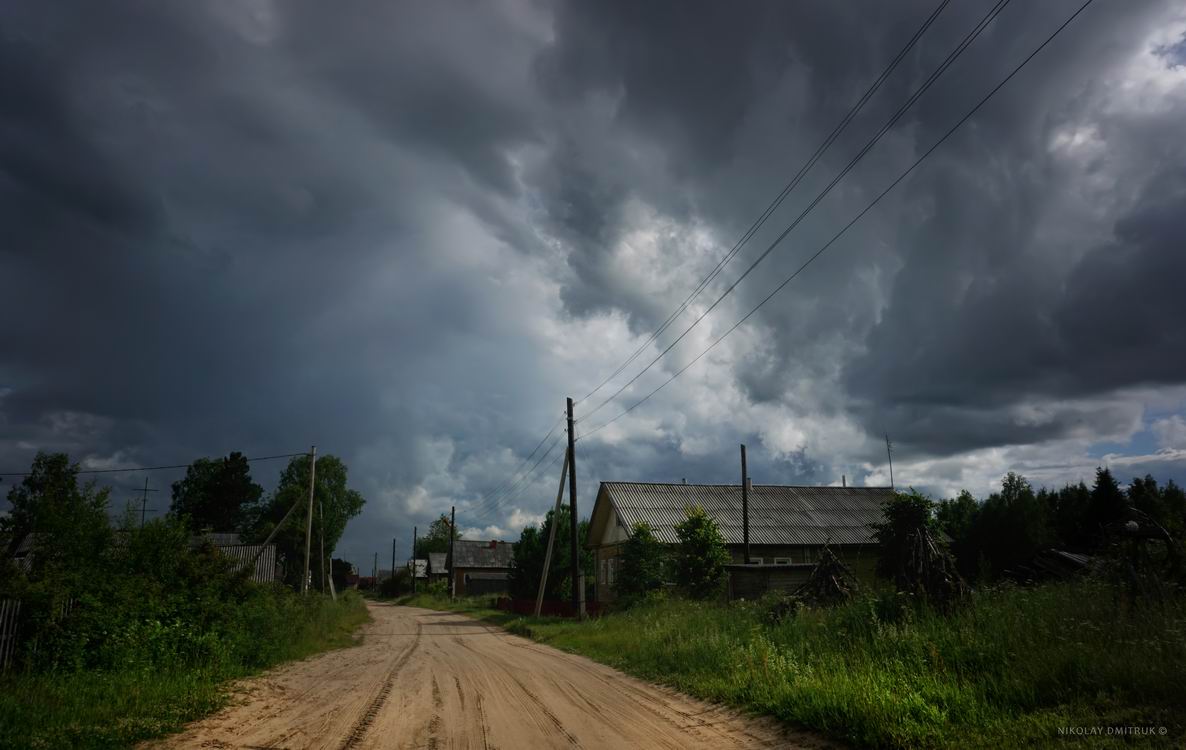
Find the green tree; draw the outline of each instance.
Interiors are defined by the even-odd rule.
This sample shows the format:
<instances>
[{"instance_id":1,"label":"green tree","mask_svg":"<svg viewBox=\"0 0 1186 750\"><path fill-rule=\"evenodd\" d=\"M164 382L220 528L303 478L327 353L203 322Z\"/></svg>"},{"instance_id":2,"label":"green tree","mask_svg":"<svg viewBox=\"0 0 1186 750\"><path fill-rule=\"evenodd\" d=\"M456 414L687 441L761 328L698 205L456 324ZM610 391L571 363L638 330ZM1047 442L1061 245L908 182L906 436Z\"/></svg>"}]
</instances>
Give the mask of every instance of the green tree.
<instances>
[{"instance_id":1,"label":"green tree","mask_svg":"<svg viewBox=\"0 0 1186 750\"><path fill-rule=\"evenodd\" d=\"M939 501L935 515L938 529L948 535L951 540L950 547L962 575L968 578L974 577L977 570L979 552L972 538L972 531L980 510L980 503L966 490L962 490L955 499Z\"/></svg>"},{"instance_id":2,"label":"green tree","mask_svg":"<svg viewBox=\"0 0 1186 750\"><path fill-rule=\"evenodd\" d=\"M38 452L32 464L30 473L9 491L7 498L11 506L8 516L0 517L0 535L7 539L9 555L30 534L34 534L32 563L28 573L29 580L57 580L65 589L76 590L85 585L85 576L100 574L111 539L111 530L107 514L109 490L97 488L93 481L80 485L78 481L79 466L70 463L66 454Z\"/></svg>"},{"instance_id":3,"label":"green tree","mask_svg":"<svg viewBox=\"0 0 1186 750\"><path fill-rule=\"evenodd\" d=\"M874 525L874 538L878 544L877 573L883 577L891 579L898 577L909 559L911 541L914 534L924 529L932 533L937 530L937 522L934 516L934 501L912 489L908 492L896 492L893 498L883 503L883 521Z\"/></svg>"},{"instance_id":4,"label":"green tree","mask_svg":"<svg viewBox=\"0 0 1186 750\"><path fill-rule=\"evenodd\" d=\"M1045 507L1024 477L1010 471L1002 481L1002 490L987 497L973 527L974 543L989 564L993 575L997 576L1031 558L1050 543Z\"/></svg>"},{"instance_id":5,"label":"green tree","mask_svg":"<svg viewBox=\"0 0 1186 750\"><path fill-rule=\"evenodd\" d=\"M443 553L448 552L451 528L450 519L447 514L442 513L439 518L430 523L427 533L417 538L415 555L416 559L427 559L428 553ZM453 538L459 540L460 534L454 531Z\"/></svg>"},{"instance_id":6,"label":"green tree","mask_svg":"<svg viewBox=\"0 0 1186 750\"><path fill-rule=\"evenodd\" d=\"M623 544L620 560L621 566L614 587L618 594L628 599L639 596L660 588L662 584L666 554L666 548L655 536L650 526L645 523L638 523L633 526L631 537Z\"/></svg>"},{"instance_id":7,"label":"green tree","mask_svg":"<svg viewBox=\"0 0 1186 750\"><path fill-rule=\"evenodd\" d=\"M508 575L508 586L513 597L534 599L537 595L540 578L543 570L548 537L553 523L558 523L556 537L545 590L545 599L566 601L571 598L570 510L568 504L562 504L558 515L549 510L541 526L531 525L524 528L518 542L514 547L511 568ZM578 522L578 550L580 569L585 574L587 583L591 583L594 567L593 553L582 543L588 538L588 519Z\"/></svg>"},{"instance_id":8,"label":"green tree","mask_svg":"<svg viewBox=\"0 0 1186 750\"><path fill-rule=\"evenodd\" d=\"M285 578L288 583L299 587L304 563L306 519L308 504L310 458L303 454L292 459L283 471L275 491L247 513L254 519L248 526L248 537L260 542L271 532L293 506L298 506L273 540L285 562ZM365 501L360 493L348 487L347 467L338 457L328 454L316 458L310 565L313 586L320 589L325 562L320 559L322 530L326 556L331 555L349 520L360 514Z\"/></svg>"},{"instance_id":9,"label":"green tree","mask_svg":"<svg viewBox=\"0 0 1186 750\"><path fill-rule=\"evenodd\" d=\"M726 571L725 566L730 559L717 524L699 505L686 509L686 518L675 526L679 542L675 550L675 580L688 595L698 598L709 598L719 593L724 583Z\"/></svg>"},{"instance_id":10,"label":"green tree","mask_svg":"<svg viewBox=\"0 0 1186 750\"><path fill-rule=\"evenodd\" d=\"M246 509L259 503L264 489L252 480L247 459L240 452L232 452L226 457L217 459L199 458L188 467L184 478L173 483L171 513L188 518L191 530L198 531L208 527L217 532L239 531L246 521Z\"/></svg>"},{"instance_id":11,"label":"green tree","mask_svg":"<svg viewBox=\"0 0 1186 750\"><path fill-rule=\"evenodd\" d=\"M1085 518L1085 531L1097 548L1103 542L1103 528L1108 525L1123 518L1128 506L1125 496L1108 468L1097 468L1095 484L1092 489Z\"/></svg>"}]
</instances>

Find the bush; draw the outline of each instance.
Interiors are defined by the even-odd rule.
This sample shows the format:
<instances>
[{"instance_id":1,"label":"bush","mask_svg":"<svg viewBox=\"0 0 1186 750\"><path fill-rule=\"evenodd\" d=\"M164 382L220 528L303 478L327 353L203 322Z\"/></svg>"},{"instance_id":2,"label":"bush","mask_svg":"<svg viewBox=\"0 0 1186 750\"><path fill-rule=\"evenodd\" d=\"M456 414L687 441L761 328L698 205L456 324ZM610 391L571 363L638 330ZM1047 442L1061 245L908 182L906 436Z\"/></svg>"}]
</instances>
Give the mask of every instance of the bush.
<instances>
[{"instance_id":1,"label":"bush","mask_svg":"<svg viewBox=\"0 0 1186 750\"><path fill-rule=\"evenodd\" d=\"M620 559L621 567L615 585L615 590L626 604L636 601L648 593L659 589L663 582L663 570L666 557L665 547L656 539L650 526L645 523L636 523L629 539L624 543Z\"/></svg>"},{"instance_id":2,"label":"bush","mask_svg":"<svg viewBox=\"0 0 1186 750\"><path fill-rule=\"evenodd\" d=\"M679 540L675 554L676 582L692 598L709 598L721 593L725 577L725 566L730 559L716 522L699 505L687 509L687 518L675 526Z\"/></svg>"}]
</instances>

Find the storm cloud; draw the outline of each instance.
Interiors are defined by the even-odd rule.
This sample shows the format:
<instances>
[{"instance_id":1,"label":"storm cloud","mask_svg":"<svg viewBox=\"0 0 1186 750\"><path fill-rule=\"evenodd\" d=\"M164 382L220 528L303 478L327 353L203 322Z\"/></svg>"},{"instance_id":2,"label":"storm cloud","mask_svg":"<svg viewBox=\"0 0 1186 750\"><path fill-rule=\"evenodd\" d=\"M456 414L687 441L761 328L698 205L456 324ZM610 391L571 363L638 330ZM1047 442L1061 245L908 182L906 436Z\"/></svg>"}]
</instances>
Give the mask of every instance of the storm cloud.
<instances>
[{"instance_id":1,"label":"storm cloud","mask_svg":"<svg viewBox=\"0 0 1186 750\"><path fill-rule=\"evenodd\" d=\"M583 398L635 350L718 262L932 10L934 2L838 4L542 3L248 2L224 5L126 2L8 3L0 11L0 312L0 454L6 471L21 471L37 449L65 450L91 468L177 463L236 450L258 456L317 447L344 458L368 503L338 552L360 563L455 504L468 531L510 537L551 503L558 448L507 497L487 497L564 436L561 428L524 464L571 397ZM748 442L756 482L886 482L883 435L895 440L895 478L935 492L986 489L1010 468L1050 483L1072 480L1097 463L1180 478L1186 368L1181 281L1186 271L1186 153L1179 127L1186 118L1186 16L1174 2L1096 3L840 242L706 357L627 416L593 431L685 366L870 201L1079 5L1069 2L1011 5L819 207L685 339L613 402L586 416L685 329L806 205L992 4L956 0L771 220L675 323L614 381L578 404L578 470L586 511L598 480L736 481L736 443ZM266 485L277 467L255 464Z\"/></svg>"}]
</instances>

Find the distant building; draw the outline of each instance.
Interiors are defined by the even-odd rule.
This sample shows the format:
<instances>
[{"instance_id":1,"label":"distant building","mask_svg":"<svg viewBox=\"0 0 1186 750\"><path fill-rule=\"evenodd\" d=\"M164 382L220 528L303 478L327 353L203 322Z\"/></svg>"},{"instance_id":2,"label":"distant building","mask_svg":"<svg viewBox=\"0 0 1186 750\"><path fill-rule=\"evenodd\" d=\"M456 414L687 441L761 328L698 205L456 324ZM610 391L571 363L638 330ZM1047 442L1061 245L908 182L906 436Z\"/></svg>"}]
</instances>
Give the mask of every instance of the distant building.
<instances>
[{"instance_id":1,"label":"distant building","mask_svg":"<svg viewBox=\"0 0 1186 750\"><path fill-rule=\"evenodd\" d=\"M447 553L428 553L428 576L431 581L441 580L447 580L448 575L447 562Z\"/></svg>"},{"instance_id":2,"label":"distant building","mask_svg":"<svg viewBox=\"0 0 1186 750\"><path fill-rule=\"evenodd\" d=\"M454 543L454 559L452 569L454 587L454 594L458 596L505 593L509 590L507 580L513 555L513 544L506 542L456 539Z\"/></svg>"},{"instance_id":3,"label":"distant building","mask_svg":"<svg viewBox=\"0 0 1186 750\"><path fill-rule=\"evenodd\" d=\"M409 559L406 564L406 567L410 572L414 567L416 579L428 579L429 560L425 559Z\"/></svg>"},{"instance_id":4,"label":"distant building","mask_svg":"<svg viewBox=\"0 0 1186 750\"><path fill-rule=\"evenodd\" d=\"M892 488L752 485L748 491L750 556L751 566L776 566L762 571L762 585L789 589L805 580L825 544L861 579L873 578L876 556L872 524L882 521L882 504L893 497ZM686 509L698 505L717 523L733 563L744 564L742 489L740 485L715 485L602 482L593 508L586 545L594 551L597 576L596 601L612 603L622 545L629 537L636 523L647 522L660 542L672 545L678 541L675 526L686 518Z\"/></svg>"}]
</instances>

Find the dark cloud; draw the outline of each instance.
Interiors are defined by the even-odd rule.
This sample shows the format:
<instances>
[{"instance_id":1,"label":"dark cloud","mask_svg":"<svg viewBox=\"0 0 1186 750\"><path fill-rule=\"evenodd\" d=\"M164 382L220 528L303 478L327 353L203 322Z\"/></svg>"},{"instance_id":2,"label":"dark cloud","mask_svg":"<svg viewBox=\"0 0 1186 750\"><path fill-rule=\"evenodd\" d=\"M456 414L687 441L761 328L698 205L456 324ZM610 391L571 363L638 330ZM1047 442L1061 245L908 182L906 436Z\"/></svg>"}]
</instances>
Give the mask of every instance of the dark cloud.
<instances>
[{"instance_id":1,"label":"dark cloud","mask_svg":"<svg viewBox=\"0 0 1186 750\"><path fill-rule=\"evenodd\" d=\"M129 1L106 4L13 2L0 11L0 245L6 326L0 334L0 457L20 468L38 448L62 449L99 464L170 463L203 454L288 452L313 444L344 457L370 504L341 549L355 560L455 503L480 527L543 511L555 486L542 468L516 497L478 518L478 500L526 458L569 395L580 396L604 377L710 270L932 9L935 3L791 4L502 2L473 6L372 2L345 8L314 2L205 5ZM886 430L906 453L957 457L968 450L1121 434L1141 419L1138 387L1168 393L1183 383L1180 294L1183 179L1179 36L1156 35L1172 16L1169 2L1093 6L1060 40L907 183L736 335L632 415L581 446L582 497L588 508L598 479L733 481L738 441L749 444L755 481L808 483L875 475ZM1055 2L1009 8L976 46L808 220L680 348L579 430L585 432L667 378L806 258L1075 6ZM698 303L701 310L781 229L989 6L954 3L796 193ZM686 314L660 343L664 345L693 318Z\"/></svg>"}]
</instances>

